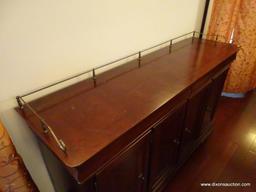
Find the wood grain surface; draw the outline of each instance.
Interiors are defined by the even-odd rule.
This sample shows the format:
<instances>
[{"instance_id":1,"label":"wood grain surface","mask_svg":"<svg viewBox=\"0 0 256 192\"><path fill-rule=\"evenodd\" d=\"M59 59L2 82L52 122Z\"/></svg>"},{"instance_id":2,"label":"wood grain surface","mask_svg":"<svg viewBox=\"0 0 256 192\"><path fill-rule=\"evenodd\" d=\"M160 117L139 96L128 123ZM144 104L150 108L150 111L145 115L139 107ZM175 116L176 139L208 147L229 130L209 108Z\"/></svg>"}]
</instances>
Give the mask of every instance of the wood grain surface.
<instances>
[{"instance_id":1,"label":"wood grain surface","mask_svg":"<svg viewBox=\"0 0 256 192\"><path fill-rule=\"evenodd\" d=\"M211 78L208 73L215 73L219 66L229 60L233 60L237 51L237 47L233 45L205 40L195 39L188 39L179 42L173 45L172 54L168 53L168 47L163 48L148 55L142 56L142 66L138 69L136 60L130 62L122 66L101 74L97 76L97 87L93 89L93 83L91 79L86 80L31 102L31 104L53 129L56 135L64 141L67 147L67 154L65 155L59 148L51 136L44 136L39 120L34 116L25 108L24 113L20 112L27 121L31 128L36 134L54 153L69 169L73 176L77 178L76 168L91 161L100 153L106 154L110 145L123 147L130 142L128 135L138 135L147 129L148 125L143 128L135 128L140 124L146 121L147 117L152 116L163 106L167 103L175 100L178 96L190 93L193 89L193 85L198 81L204 78ZM125 135L127 136L126 142L119 139ZM119 150L117 147L113 150L113 154Z\"/></svg>"}]
</instances>

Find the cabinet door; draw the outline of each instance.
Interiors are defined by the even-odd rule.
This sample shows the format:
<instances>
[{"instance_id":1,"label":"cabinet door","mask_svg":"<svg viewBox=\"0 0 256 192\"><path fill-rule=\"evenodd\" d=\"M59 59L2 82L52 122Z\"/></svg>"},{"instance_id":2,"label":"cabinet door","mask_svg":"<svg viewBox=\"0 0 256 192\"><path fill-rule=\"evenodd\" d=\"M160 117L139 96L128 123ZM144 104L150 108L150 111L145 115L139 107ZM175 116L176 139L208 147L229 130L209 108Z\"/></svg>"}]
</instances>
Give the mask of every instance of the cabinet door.
<instances>
[{"instance_id":1,"label":"cabinet door","mask_svg":"<svg viewBox=\"0 0 256 192\"><path fill-rule=\"evenodd\" d=\"M204 140L210 132L212 128L211 123L213 119L216 108L225 80L227 72L227 69L223 69L222 71L215 75L211 83L207 84L207 83L199 89L196 93L192 95L188 102L185 125L182 136L182 141L180 153L179 158L179 162L182 163L187 159L198 143Z\"/></svg>"},{"instance_id":2,"label":"cabinet door","mask_svg":"<svg viewBox=\"0 0 256 192\"><path fill-rule=\"evenodd\" d=\"M97 192L142 192L146 190L147 171L148 161L149 139L149 134L148 134L133 145L118 157L113 160L105 169L96 176L96 181L95 186Z\"/></svg>"},{"instance_id":3,"label":"cabinet door","mask_svg":"<svg viewBox=\"0 0 256 192\"><path fill-rule=\"evenodd\" d=\"M194 93L191 97L188 102L186 115L185 122L185 126L182 135L182 142L179 157L179 163L183 163L189 156L194 149L196 141L200 136L201 130L203 126L203 121L207 105L207 103L209 92L211 85L212 84L207 83Z\"/></svg>"},{"instance_id":4,"label":"cabinet door","mask_svg":"<svg viewBox=\"0 0 256 192\"><path fill-rule=\"evenodd\" d=\"M183 125L185 113L185 106L186 108L185 102L182 104L167 115L153 128L152 153L151 159L150 180L150 186L151 190L157 188L162 185L162 183L166 181L168 177L176 167L177 156L179 147L181 132L183 128Z\"/></svg>"},{"instance_id":5,"label":"cabinet door","mask_svg":"<svg viewBox=\"0 0 256 192\"><path fill-rule=\"evenodd\" d=\"M217 107L218 102L221 95L228 70L227 68L226 70L225 70L218 74L213 78L213 83L212 81L210 92L207 103L205 115L204 114L203 128L201 131L201 135L206 133L211 127L212 126L210 126L214 117L215 112Z\"/></svg>"}]
</instances>

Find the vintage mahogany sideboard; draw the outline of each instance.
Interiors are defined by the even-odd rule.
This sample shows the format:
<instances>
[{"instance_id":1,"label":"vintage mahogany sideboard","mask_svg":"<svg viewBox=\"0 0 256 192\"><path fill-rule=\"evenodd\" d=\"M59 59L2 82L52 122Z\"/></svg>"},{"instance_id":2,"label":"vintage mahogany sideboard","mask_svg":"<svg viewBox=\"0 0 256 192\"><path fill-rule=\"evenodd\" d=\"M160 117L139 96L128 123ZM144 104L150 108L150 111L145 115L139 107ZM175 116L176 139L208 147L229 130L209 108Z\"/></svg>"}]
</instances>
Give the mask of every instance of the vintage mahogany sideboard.
<instances>
[{"instance_id":1,"label":"vintage mahogany sideboard","mask_svg":"<svg viewBox=\"0 0 256 192\"><path fill-rule=\"evenodd\" d=\"M212 124L217 103L220 96L230 63L235 59L238 49L236 45L201 39L193 37L178 42L169 47L165 47L140 57L140 64L138 68L136 59L122 65L101 73L97 75L97 83L95 87L95 78L84 80L20 106L17 110L25 119L30 127L39 139L43 155L57 192L72 191L95 192L124 192L161 191L198 146L205 140L212 130Z\"/></svg>"}]
</instances>

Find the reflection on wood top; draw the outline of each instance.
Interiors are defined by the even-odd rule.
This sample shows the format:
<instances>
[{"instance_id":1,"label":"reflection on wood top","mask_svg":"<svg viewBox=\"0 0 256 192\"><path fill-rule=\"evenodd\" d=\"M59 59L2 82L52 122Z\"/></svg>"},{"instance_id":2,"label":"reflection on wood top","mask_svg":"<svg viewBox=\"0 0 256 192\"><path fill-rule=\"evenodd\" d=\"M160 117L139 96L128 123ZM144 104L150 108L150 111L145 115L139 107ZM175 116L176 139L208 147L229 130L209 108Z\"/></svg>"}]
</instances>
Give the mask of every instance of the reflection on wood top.
<instances>
[{"instance_id":1,"label":"reflection on wood top","mask_svg":"<svg viewBox=\"0 0 256 192\"><path fill-rule=\"evenodd\" d=\"M86 80L31 102L31 104L46 121L51 127L57 136L65 142L67 149L67 156L62 152L52 138L43 134L40 124L37 118L30 114L24 116L32 129L66 166L71 167L75 167L81 165L126 132L162 106L167 102L189 87L196 81L205 75L219 64L235 54L238 48L234 45L220 43L216 43L212 41L195 39L187 39L173 45L172 53L168 54L168 47L162 49L142 57L142 64L141 68L137 68L137 61L135 60L113 70L101 74L97 76L97 81L98 85L95 89L91 80Z\"/></svg>"}]
</instances>

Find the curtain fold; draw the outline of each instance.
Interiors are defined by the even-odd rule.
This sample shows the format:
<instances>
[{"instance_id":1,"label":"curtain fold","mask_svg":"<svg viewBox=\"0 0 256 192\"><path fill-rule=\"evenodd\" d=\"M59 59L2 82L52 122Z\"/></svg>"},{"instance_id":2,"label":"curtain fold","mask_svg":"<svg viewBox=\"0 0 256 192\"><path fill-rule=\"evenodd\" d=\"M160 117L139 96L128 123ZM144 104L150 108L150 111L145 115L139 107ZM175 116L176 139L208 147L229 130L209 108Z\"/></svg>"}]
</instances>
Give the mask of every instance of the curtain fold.
<instances>
[{"instance_id":1,"label":"curtain fold","mask_svg":"<svg viewBox=\"0 0 256 192\"><path fill-rule=\"evenodd\" d=\"M232 64L225 83L224 90L225 92L236 93L245 93L251 90L256 88L256 0L214 0L213 5L211 17L208 30L208 34L217 34L223 36L225 41L230 42L231 38L234 42L234 43L241 47L237 55L237 58Z\"/></svg>"},{"instance_id":2,"label":"curtain fold","mask_svg":"<svg viewBox=\"0 0 256 192\"><path fill-rule=\"evenodd\" d=\"M13 144L5 128L0 121L0 192L38 192L37 188L34 184L30 176L25 167L21 158L17 153Z\"/></svg>"}]
</instances>

